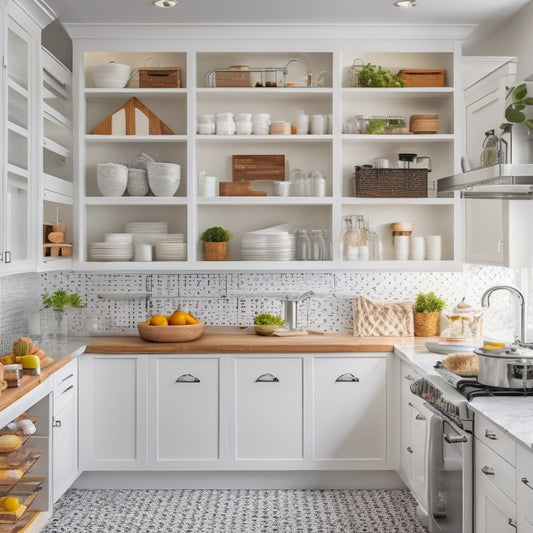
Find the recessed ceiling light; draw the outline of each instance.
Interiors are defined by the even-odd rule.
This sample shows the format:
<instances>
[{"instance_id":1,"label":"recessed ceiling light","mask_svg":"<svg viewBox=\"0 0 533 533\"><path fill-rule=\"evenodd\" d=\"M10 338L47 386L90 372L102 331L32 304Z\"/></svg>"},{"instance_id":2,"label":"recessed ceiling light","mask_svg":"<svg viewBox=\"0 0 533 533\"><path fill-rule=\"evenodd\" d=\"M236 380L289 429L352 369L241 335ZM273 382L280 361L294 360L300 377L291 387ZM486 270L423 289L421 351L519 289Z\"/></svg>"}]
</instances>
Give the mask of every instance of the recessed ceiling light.
<instances>
[{"instance_id":1,"label":"recessed ceiling light","mask_svg":"<svg viewBox=\"0 0 533 533\"><path fill-rule=\"evenodd\" d=\"M416 6L416 0L397 0L392 4L396 7L408 8Z\"/></svg>"},{"instance_id":2,"label":"recessed ceiling light","mask_svg":"<svg viewBox=\"0 0 533 533\"><path fill-rule=\"evenodd\" d=\"M162 8L166 8L173 7L177 5L177 1L175 0L156 0L152 3L156 6Z\"/></svg>"}]
</instances>

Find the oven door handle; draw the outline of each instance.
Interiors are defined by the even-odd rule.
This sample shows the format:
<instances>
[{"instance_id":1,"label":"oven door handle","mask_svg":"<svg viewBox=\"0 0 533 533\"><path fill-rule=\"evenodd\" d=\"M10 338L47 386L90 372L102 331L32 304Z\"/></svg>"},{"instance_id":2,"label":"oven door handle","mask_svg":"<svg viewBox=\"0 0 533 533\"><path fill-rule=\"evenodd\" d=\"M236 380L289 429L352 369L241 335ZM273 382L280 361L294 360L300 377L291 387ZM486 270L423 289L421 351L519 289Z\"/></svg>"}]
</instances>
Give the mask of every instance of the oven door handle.
<instances>
[{"instance_id":1,"label":"oven door handle","mask_svg":"<svg viewBox=\"0 0 533 533\"><path fill-rule=\"evenodd\" d=\"M448 443L452 444L457 443L464 443L468 442L468 437L465 435L453 435L443 434L444 440Z\"/></svg>"}]
</instances>

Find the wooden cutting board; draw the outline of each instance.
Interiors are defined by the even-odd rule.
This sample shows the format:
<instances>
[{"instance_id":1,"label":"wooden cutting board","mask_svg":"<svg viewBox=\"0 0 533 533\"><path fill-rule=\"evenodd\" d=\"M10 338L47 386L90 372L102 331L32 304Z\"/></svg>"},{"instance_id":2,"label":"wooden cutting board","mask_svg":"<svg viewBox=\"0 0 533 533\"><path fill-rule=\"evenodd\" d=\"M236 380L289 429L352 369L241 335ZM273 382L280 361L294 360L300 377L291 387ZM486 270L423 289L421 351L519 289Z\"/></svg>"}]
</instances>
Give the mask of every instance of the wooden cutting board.
<instances>
[{"instance_id":1,"label":"wooden cutting board","mask_svg":"<svg viewBox=\"0 0 533 533\"><path fill-rule=\"evenodd\" d=\"M285 155L232 155L232 178L234 182L243 181L284 181L285 177Z\"/></svg>"}]
</instances>

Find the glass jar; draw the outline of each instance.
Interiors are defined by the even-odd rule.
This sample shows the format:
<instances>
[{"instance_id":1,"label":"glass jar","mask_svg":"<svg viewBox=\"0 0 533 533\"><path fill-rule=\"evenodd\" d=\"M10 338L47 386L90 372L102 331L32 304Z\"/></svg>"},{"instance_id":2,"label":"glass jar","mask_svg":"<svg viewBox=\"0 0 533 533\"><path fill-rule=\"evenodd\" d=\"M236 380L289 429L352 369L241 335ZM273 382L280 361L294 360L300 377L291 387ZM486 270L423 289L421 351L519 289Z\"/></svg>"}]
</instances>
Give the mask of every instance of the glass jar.
<instances>
[{"instance_id":1,"label":"glass jar","mask_svg":"<svg viewBox=\"0 0 533 533\"><path fill-rule=\"evenodd\" d=\"M370 253L368 245L368 232L364 224L364 217L361 215L352 215L343 217L345 226L341 240L341 253L342 259L350 261L355 260L368 260L370 257Z\"/></svg>"},{"instance_id":2,"label":"glass jar","mask_svg":"<svg viewBox=\"0 0 533 533\"><path fill-rule=\"evenodd\" d=\"M372 226L372 222L370 218L364 217L364 225L367 232L367 242L369 250L369 259L373 261L379 260L383 260L383 250L382 241L379 235L374 231Z\"/></svg>"}]
</instances>

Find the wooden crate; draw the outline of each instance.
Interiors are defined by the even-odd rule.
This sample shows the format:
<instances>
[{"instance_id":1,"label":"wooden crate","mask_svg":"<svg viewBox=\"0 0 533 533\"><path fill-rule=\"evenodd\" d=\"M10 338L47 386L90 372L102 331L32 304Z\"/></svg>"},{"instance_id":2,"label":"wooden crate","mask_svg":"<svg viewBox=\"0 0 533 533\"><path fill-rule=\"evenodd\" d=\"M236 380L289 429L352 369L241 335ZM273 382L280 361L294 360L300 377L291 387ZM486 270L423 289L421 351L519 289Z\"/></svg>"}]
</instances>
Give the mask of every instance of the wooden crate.
<instances>
[{"instance_id":1,"label":"wooden crate","mask_svg":"<svg viewBox=\"0 0 533 533\"><path fill-rule=\"evenodd\" d=\"M219 182L219 196L266 196L266 191L257 191L253 190L251 182Z\"/></svg>"},{"instance_id":2,"label":"wooden crate","mask_svg":"<svg viewBox=\"0 0 533 533\"><path fill-rule=\"evenodd\" d=\"M66 257L72 255L72 244L68 244L62 243L64 244L45 244L43 247L43 257Z\"/></svg>"},{"instance_id":3,"label":"wooden crate","mask_svg":"<svg viewBox=\"0 0 533 533\"><path fill-rule=\"evenodd\" d=\"M139 88L181 88L181 68L177 67L156 67L154 68L145 68L139 69Z\"/></svg>"},{"instance_id":4,"label":"wooden crate","mask_svg":"<svg viewBox=\"0 0 533 533\"><path fill-rule=\"evenodd\" d=\"M407 87L444 87L445 81L445 69L403 69L399 71L400 76L404 79Z\"/></svg>"},{"instance_id":5,"label":"wooden crate","mask_svg":"<svg viewBox=\"0 0 533 533\"><path fill-rule=\"evenodd\" d=\"M215 87L252 87L252 77L251 73L243 70L215 72Z\"/></svg>"},{"instance_id":6,"label":"wooden crate","mask_svg":"<svg viewBox=\"0 0 533 533\"><path fill-rule=\"evenodd\" d=\"M372 168L368 169L355 166L354 192L354 196L361 198L424 198L428 196L428 188L427 181L428 169L380 169Z\"/></svg>"},{"instance_id":7,"label":"wooden crate","mask_svg":"<svg viewBox=\"0 0 533 533\"><path fill-rule=\"evenodd\" d=\"M234 182L245 181L284 181L285 177L285 157L283 154L277 155L232 155L232 178Z\"/></svg>"}]
</instances>

